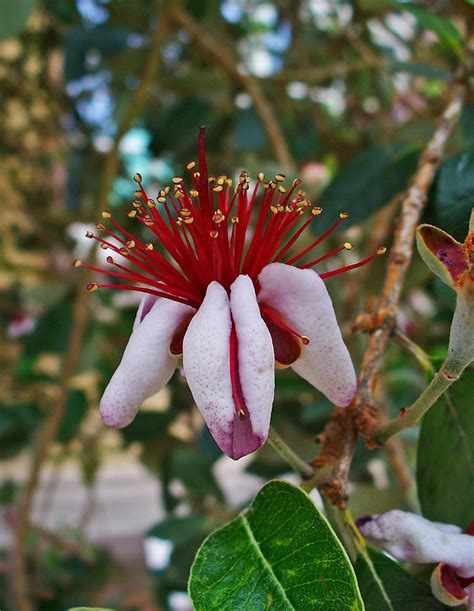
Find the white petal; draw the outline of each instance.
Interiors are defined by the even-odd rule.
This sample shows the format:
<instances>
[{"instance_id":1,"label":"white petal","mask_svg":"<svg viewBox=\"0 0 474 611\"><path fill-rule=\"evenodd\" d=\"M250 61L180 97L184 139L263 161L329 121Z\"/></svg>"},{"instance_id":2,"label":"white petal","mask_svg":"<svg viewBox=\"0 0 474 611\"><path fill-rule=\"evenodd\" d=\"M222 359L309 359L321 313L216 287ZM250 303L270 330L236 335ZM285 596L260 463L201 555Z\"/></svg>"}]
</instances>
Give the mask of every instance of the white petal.
<instances>
[{"instance_id":1,"label":"white petal","mask_svg":"<svg viewBox=\"0 0 474 611\"><path fill-rule=\"evenodd\" d=\"M232 435L234 419L236 412L232 395L232 388L230 376L230 344L231 322L229 298L224 288L218 282L212 282L208 287L204 300L198 311L191 321L183 340L183 363L186 379L195 401L203 416L210 431L219 447L228 455L232 457Z\"/></svg>"},{"instance_id":2,"label":"white petal","mask_svg":"<svg viewBox=\"0 0 474 611\"><path fill-rule=\"evenodd\" d=\"M383 514L363 518L357 523L361 532L368 540L379 545L399 560L417 563L436 563L443 562L451 566L459 574L464 577L474 577L474 537L466 534L461 534L441 528L439 523L433 523L418 515L401 511L395 510Z\"/></svg>"},{"instance_id":3,"label":"white petal","mask_svg":"<svg viewBox=\"0 0 474 611\"><path fill-rule=\"evenodd\" d=\"M232 283L230 301L232 316L235 326L238 343L238 352L239 374L242 391L251 421L253 433L261 438L263 444L267 437L271 415L274 393L274 354L272 341L269 331L260 314L252 281L248 276L241 275Z\"/></svg>"},{"instance_id":4,"label":"white petal","mask_svg":"<svg viewBox=\"0 0 474 611\"><path fill-rule=\"evenodd\" d=\"M156 299L151 309L147 312L150 302L141 302L132 334L123 355L122 360L109 383L100 402L100 410L102 418L106 424L115 428L123 428L133 420L142 402L165 386L173 373L178 360L169 354L169 344L177 328L186 316L190 315L194 310L190 307L167 299ZM145 307L145 317L141 316Z\"/></svg>"},{"instance_id":5,"label":"white petal","mask_svg":"<svg viewBox=\"0 0 474 611\"><path fill-rule=\"evenodd\" d=\"M300 334L309 338L310 343L304 347L303 355L293 364L293 369L300 375L328 397L332 402L341 407L347 406L353 398L356 388L356 378L351 358L342 338L329 295L323 281L313 270L308 269L302 270L279 262L265 266L259 276L261 289L258 295L258 302L269 306L281 316L287 324Z\"/></svg>"}]
</instances>

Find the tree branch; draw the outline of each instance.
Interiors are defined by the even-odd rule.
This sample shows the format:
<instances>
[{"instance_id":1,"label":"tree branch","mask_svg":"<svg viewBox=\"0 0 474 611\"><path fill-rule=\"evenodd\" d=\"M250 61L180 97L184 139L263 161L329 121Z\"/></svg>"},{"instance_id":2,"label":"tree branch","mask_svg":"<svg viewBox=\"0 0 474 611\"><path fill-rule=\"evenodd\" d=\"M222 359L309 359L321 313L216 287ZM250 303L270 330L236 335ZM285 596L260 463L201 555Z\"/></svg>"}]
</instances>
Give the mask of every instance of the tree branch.
<instances>
[{"instance_id":1,"label":"tree branch","mask_svg":"<svg viewBox=\"0 0 474 611\"><path fill-rule=\"evenodd\" d=\"M441 117L437 127L420 158L417 170L409 186L402 199L401 209L389 260L383 289L374 317L375 327L371 334L362 361L356 395L350 406L344 410L337 408L323 435L323 447L320 455L316 461L317 466L331 466L331 475L323 481L321 487L333 503L341 507L345 506L347 495L347 481L349 469L359 433L368 438L376 425L376 411L373 405L373 397L387 342L395 327L396 315L407 271L412 258L415 230L426 202L428 192L440 163L448 139L460 115L465 94L465 84L456 84L451 99Z\"/></svg>"}]
</instances>

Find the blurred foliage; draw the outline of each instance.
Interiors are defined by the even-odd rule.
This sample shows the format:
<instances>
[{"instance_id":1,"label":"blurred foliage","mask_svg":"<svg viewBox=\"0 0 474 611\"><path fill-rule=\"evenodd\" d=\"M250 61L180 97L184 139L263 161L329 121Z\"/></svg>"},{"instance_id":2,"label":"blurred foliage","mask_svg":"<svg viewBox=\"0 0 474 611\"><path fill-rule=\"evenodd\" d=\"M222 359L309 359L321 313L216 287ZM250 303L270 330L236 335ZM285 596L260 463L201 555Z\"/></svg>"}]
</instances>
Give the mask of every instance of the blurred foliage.
<instances>
[{"instance_id":1,"label":"blurred foliage","mask_svg":"<svg viewBox=\"0 0 474 611\"><path fill-rule=\"evenodd\" d=\"M104 0L24 0L13 3L0 0L0 100L2 111L0 182L1 213L0 234L0 318L3 330L0 349L0 459L10 465L30 450L43 421L57 401L63 361L75 322L73 303L83 287L83 275L71 269L71 259L90 256L90 243L81 237L107 204L123 210L124 227L132 226L124 207L133 196L132 175L139 170L153 191L180 171L196 154L197 128L207 123L209 164L213 171L232 176L245 166L251 173L299 170L309 197L325 208L314 227L317 233L330 227L343 209L350 213L342 239L350 239L355 249L340 256L347 265L370 253L381 243L390 244L394 221L394 202L405 187L450 92L464 47L465 23L474 8L459 0L407 4L364 0L325 2L310 0L206 0L182 4L202 32L216 41L223 55L237 61L259 84L294 160L294 169L281 168L250 94L167 17L167 2ZM228 490L216 474L220 456L177 372L164 399L153 403L125 430L113 434L102 425L96 411L100 394L119 361L131 327L137 300L128 295L92 294L87 302L89 320L76 375L71 379L66 409L51 452L58 472L67 459L75 460L92 495L103 461L122 454L137 456L159 482L165 515L145 536L168 541L174 546L167 567L143 573L133 593L123 587L129 571L108 553L94 548L87 562L75 546L65 553L54 539L35 539L29 547L29 563L38 609L52 610L87 604L131 610L148 608L173 609L172 594L185 592L190 566L198 546L210 531L235 516L244 499L230 502ZM470 100L432 189L425 220L464 238L469 210L474 200L473 124L474 102ZM410 271L398 325L436 360L445 352L452 309L450 298L416 257ZM313 388L287 370L278 374L273 424L307 460L318 453L313 441L330 417L331 407ZM354 511L413 506L417 499L399 483L396 468L382 452L369 452L361 444L353 467ZM385 262L380 260L367 268L327 282L356 365L359 361L366 339L348 332L360 310L372 310L382 282ZM412 357L393 345L387 352L387 366L379 381L379 402L393 413L414 399L427 381ZM160 27L159 68L146 93L146 102L119 143L117 172L106 169L124 120L134 108L156 28ZM452 435L436 422L448 418L441 403L423 425L418 470L433 469L430 445L434 435ZM288 470L270 448L263 448L242 471L263 480ZM439 492L424 490L421 504L429 517L465 522L468 516L441 513ZM7 521L12 510L20 477L0 479L0 502ZM456 452L457 478L445 470L451 497L464 498L466 481ZM0 607L8 609L7 563L0 556ZM407 464L414 470L416 433L410 431L404 439ZM378 558L381 577L400 568ZM395 582L402 589L408 577L401 573ZM86 521L77 522L84 543Z\"/></svg>"}]
</instances>

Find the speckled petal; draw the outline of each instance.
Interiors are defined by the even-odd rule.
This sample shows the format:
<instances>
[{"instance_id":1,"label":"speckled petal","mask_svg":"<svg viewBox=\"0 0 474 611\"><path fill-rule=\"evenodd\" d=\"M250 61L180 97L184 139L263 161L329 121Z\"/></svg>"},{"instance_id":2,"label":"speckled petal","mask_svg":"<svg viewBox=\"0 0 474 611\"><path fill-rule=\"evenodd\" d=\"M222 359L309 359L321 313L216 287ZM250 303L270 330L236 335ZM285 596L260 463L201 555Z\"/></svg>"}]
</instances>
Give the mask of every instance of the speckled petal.
<instances>
[{"instance_id":1,"label":"speckled petal","mask_svg":"<svg viewBox=\"0 0 474 611\"><path fill-rule=\"evenodd\" d=\"M100 412L105 424L115 428L122 428L131 423L143 401L156 393L166 385L174 371L178 360L169 354L169 345L175 331L185 317L193 311L191 307L165 299L158 298L154 302L142 300L137 315L133 331L125 350L121 361L106 389L100 403Z\"/></svg>"},{"instance_id":2,"label":"speckled petal","mask_svg":"<svg viewBox=\"0 0 474 611\"><path fill-rule=\"evenodd\" d=\"M232 316L235 326L238 345L238 370L242 392L251 422L254 441L248 438L248 442L251 446L256 442L258 448L265 442L268 433L274 394L274 354L272 340L269 331L260 314L252 281L247 275L241 275L232 283L230 301ZM238 453L244 452L245 448L233 448ZM236 427L241 423L237 422Z\"/></svg>"},{"instance_id":3,"label":"speckled petal","mask_svg":"<svg viewBox=\"0 0 474 611\"><path fill-rule=\"evenodd\" d=\"M370 541L380 546L399 560L417 563L445 563L455 569L457 574L464 578L474 577L474 537L469 535L456 532L456 527L447 528L412 513L395 510L383 514L365 517L358 521L358 526L362 534Z\"/></svg>"},{"instance_id":4,"label":"speckled petal","mask_svg":"<svg viewBox=\"0 0 474 611\"><path fill-rule=\"evenodd\" d=\"M300 269L280 263L273 263L264 267L259 276L261 289L258 295L259 303L269 306L291 327L300 334L309 338L310 343L304 347L303 354L292 366L295 371L324 394L337 406L344 407L350 403L356 390L356 378L351 358L342 338L330 297L322 280L312 269Z\"/></svg>"}]
</instances>

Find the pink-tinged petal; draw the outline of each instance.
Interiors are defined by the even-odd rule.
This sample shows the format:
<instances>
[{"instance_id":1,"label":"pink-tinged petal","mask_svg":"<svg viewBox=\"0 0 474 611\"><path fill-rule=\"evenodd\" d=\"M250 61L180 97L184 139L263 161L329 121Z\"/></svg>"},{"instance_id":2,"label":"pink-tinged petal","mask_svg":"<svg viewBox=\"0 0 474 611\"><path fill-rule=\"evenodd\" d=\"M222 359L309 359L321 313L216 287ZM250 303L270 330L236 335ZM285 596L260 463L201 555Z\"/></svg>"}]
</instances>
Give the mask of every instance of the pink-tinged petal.
<instances>
[{"instance_id":1,"label":"pink-tinged petal","mask_svg":"<svg viewBox=\"0 0 474 611\"><path fill-rule=\"evenodd\" d=\"M231 311L231 306L227 292L219 283L213 282L209 285L203 303L189 325L183 341L183 365L189 387L211 433L221 450L231 458L236 460L256 450L264 443L268 429L270 391L268 341L255 314L256 300L253 292L254 307L250 304L242 305L242 300L251 296L246 281L237 284L233 301L237 318L234 332ZM255 365L258 356L256 352L260 347L264 349L258 371ZM242 357L252 332L256 334L251 343L249 353ZM257 414L251 405L247 406L247 399L257 402L257 407L263 410ZM243 415L238 416L238 409L243 403ZM231 358L231 343L237 349ZM257 376L256 381L249 380L252 374ZM260 390L263 396L255 397ZM241 380L241 367L244 375Z\"/></svg>"},{"instance_id":2,"label":"pink-tinged petal","mask_svg":"<svg viewBox=\"0 0 474 611\"><path fill-rule=\"evenodd\" d=\"M191 307L166 299L158 298L152 305L151 309L147 309L151 302L140 303L133 331L125 350L121 361L106 389L100 403L100 412L103 420L109 427L122 428L131 423L143 401L156 393L166 385L174 371L178 360L169 353L170 343L176 330L184 319L194 311ZM140 310L142 315L140 320Z\"/></svg>"},{"instance_id":3,"label":"pink-tinged petal","mask_svg":"<svg viewBox=\"0 0 474 611\"><path fill-rule=\"evenodd\" d=\"M143 320L150 311L156 302L158 298L152 295L145 295L141 300L137 311L133 326L133 332L141 324Z\"/></svg>"},{"instance_id":4,"label":"pink-tinged petal","mask_svg":"<svg viewBox=\"0 0 474 611\"><path fill-rule=\"evenodd\" d=\"M242 393L251 423L250 436L240 440L244 445L237 447L234 440L234 454L244 455L249 453L248 448L252 446L260 447L266 440L269 428L274 394L274 354L271 336L267 327L261 316L257 302L254 287L250 278L245 275L240 275L231 286L230 306L237 337L238 371ZM243 422L238 420L234 426L242 428Z\"/></svg>"},{"instance_id":5,"label":"pink-tinged petal","mask_svg":"<svg viewBox=\"0 0 474 611\"><path fill-rule=\"evenodd\" d=\"M202 304L190 323L183 342L183 365L186 379L195 401L211 433L221 450L233 458L232 435L236 411L232 395L232 388L230 376L230 350L231 320L229 299L226 291L218 282L212 282L208 287Z\"/></svg>"},{"instance_id":6,"label":"pink-tinged petal","mask_svg":"<svg viewBox=\"0 0 474 611\"><path fill-rule=\"evenodd\" d=\"M338 406L343 407L347 406L353 398L356 388L356 378L351 358L342 338L330 297L322 280L312 269L300 269L280 263L272 263L264 268L259 276L261 289L258 295L259 303L269 306L293 329L301 335L309 338L309 344L304 347L303 354L292 366L295 371L319 390Z\"/></svg>"},{"instance_id":7,"label":"pink-tinged petal","mask_svg":"<svg viewBox=\"0 0 474 611\"><path fill-rule=\"evenodd\" d=\"M434 523L418 515L401 511L395 510L379 515L369 516L358 521L358 526L362 534L370 541L380 546L399 560L417 563L446 563L454 569L459 577L469 578L474 576L474 537L469 535L456 532L456 527L448 528L443 527L438 523Z\"/></svg>"}]
</instances>

